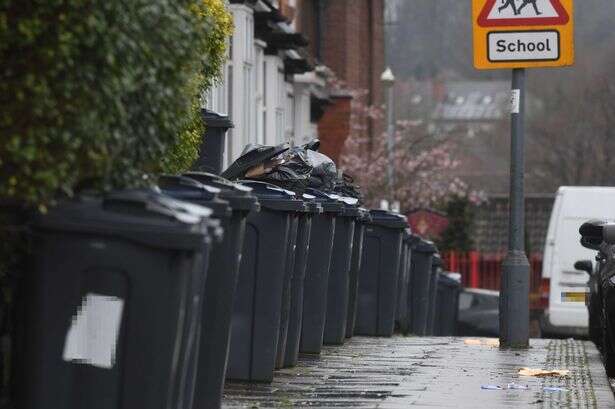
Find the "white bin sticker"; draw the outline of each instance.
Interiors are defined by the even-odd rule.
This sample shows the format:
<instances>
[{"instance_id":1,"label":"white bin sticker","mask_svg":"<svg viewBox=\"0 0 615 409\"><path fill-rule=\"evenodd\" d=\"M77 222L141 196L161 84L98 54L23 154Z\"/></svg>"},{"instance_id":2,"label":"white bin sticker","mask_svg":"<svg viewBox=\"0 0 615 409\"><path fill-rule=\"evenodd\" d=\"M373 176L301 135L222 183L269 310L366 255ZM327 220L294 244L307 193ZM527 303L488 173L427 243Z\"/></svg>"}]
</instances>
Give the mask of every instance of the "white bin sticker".
<instances>
[{"instance_id":1,"label":"white bin sticker","mask_svg":"<svg viewBox=\"0 0 615 409\"><path fill-rule=\"evenodd\" d=\"M116 297L90 293L83 298L81 306L77 309L77 314L73 316L71 325L67 334L63 354L63 359L69 362L73 361L101 368L110 369L115 365L115 357L124 304L124 300Z\"/></svg>"}]
</instances>

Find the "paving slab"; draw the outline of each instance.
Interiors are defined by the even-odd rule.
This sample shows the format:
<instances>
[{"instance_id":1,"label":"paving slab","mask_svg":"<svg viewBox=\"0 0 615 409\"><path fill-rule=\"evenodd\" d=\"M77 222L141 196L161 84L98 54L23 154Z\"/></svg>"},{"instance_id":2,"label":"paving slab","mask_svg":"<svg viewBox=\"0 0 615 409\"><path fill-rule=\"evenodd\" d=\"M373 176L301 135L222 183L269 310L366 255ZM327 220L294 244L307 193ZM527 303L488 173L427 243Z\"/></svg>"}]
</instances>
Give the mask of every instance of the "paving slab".
<instances>
[{"instance_id":1,"label":"paving slab","mask_svg":"<svg viewBox=\"0 0 615 409\"><path fill-rule=\"evenodd\" d=\"M615 399L597 351L591 342L576 340L532 340L528 351L503 351L483 339L481 345L469 345L464 338L399 337L389 338L354 337L343 346L324 347L320 356L302 356L298 367L277 371L273 384L226 383L223 408L364 408L397 409L412 407L427 408L615 408ZM524 377L517 374L521 367L544 369L567 369L571 371L568 377ZM527 389L485 390L483 386L493 385L505 388L511 383L527 386ZM564 388L560 391L546 391L547 387Z\"/></svg>"}]
</instances>

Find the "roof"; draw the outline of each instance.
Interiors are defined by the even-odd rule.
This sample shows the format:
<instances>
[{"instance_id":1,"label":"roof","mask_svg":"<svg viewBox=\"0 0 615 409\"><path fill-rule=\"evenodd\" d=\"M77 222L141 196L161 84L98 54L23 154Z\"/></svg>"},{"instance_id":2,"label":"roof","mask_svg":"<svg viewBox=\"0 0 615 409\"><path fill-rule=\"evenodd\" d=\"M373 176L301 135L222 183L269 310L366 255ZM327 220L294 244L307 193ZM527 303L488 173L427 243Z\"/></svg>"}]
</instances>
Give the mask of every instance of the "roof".
<instances>
[{"instance_id":1,"label":"roof","mask_svg":"<svg viewBox=\"0 0 615 409\"><path fill-rule=\"evenodd\" d=\"M444 83L445 91L444 100L437 103L433 115L433 120L444 121L495 121L504 119L507 114L506 106L509 100L510 88L510 83L506 81L452 81Z\"/></svg>"}]
</instances>

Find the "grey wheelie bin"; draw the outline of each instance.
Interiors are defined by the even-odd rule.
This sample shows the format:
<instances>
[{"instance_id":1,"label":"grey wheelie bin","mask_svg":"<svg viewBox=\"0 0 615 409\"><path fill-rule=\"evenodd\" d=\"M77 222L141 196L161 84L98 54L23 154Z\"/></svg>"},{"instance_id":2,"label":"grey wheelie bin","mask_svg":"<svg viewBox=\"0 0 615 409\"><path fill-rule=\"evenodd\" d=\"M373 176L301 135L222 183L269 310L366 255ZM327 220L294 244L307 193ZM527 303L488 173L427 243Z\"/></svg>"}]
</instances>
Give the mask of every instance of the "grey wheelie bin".
<instances>
[{"instance_id":1,"label":"grey wheelie bin","mask_svg":"<svg viewBox=\"0 0 615 409\"><path fill-rule=\"evenodd\" d=\"M435 330L434 331L436 336L454 336L457 332L458 309L459 299L459 294L461 290L461 285L459 280L453 277L459 274L444 273L440 273L438 279L438 289L435 324Z\"/></svg>"},{"instance_id":2,"label":"grey wheelie bin","mask_svg":"<svg viewBox=\"0 0 615 409\"><path fill-rule=\"evenodd\" d=\"M229 351L231 320L236 287L247 216L250 211L258 211L259 206L255 196L251 194L251 188L232 182L213 174L198 172L189 172L184 175L205 185L219 189L219 198L227 202L232 210L230 216L221 218L224 229L224 240L220 243L213 243L205 291L201 329L202 333L197 363L198 365L194 405L195 408L220 408Z\"/></svg>"},{"instance_id":3,"label":"grey wheelie bin","mask_svg":"<svg viewBox=\"0 0 615 409\"><path fill-rule=\"evenodd\" d=\"M337 217L327 292L327 304L323 344L328 345L341 345L345 340L348 310L350 277L349 278L355 226L357 219L361 217L361 212L356 204L358 200L341 196L339 199L344 203L344 211Z\"/></svg>"},{"instance_id":4,"label":"grey wheelie bin","mask_svg":"<svg viewBox=\"0 0 615 409\"><path fill-rule=\"evenodd\" d=\"M303 199L307 207L307 211L300 216L297 235L295 255L290 288L290 306L288 320L288 329L285 341L285 346L282 348L278 347L278 364L282 367L288 367L295 366L298 360L300 339L303 315L304 289L304 285L313 218L322 213L322 206L314 200L314 196L303 193Z\"/></svg>"},{"instance_id":5,"label":"grey wheelie bin","mask_svg":"<svg viewBox=\"0 0 615 409\"><path fill-rule=\"evenodd\" d=\"M411 320L411 332L416 335L426 335L429 306L429 288L432 269L432 262L433 256L438 250L432 242L415 237L412 249L410 282L409 289L409 297Z\"/></svg>"},{"instance_id":6,"label":"grey wheelie bin","mask_svg":"<svg viewBox=\"0 0 615 409\"><path fill-rule=\"evenodd\" d=\"M295 263L297 246L297 237L300 219L304 216L307 210L307 206L300 212L292 213L290 221L289 238L287 245L287 253L284 278L283 284L282 299L280 309L280 323L278 333L278 338L276 356L275 369L279 369L283 367L283 358L285 353L291 306L291 291L293 272Z\"/></svg>"},{"instance_id":7,"label":"grey wheelie bin","mask_svg":"<svg viewBox=\"0 0 615 409\"><path fill-rule=\"evenodd\" d=\"M402 253L399 270L397 300L396 323L396 327L401 333L406 334L409 332L409 326L408 291L410 278L411 262L411 238L412 236L409 228L404 231L402 246Z\"/></svg>"},{"instance_id":8,"label":"grey wheelie bin","mask_svg":"<svg viewBox=\"0 0 615 409\"><path fill-rule=\"evenodd\" d=\"M346 338L351 338L353 335L356 319L357 299L358 295L359 275L363 252L364 234L366 223L370 221L371 217L368 210L364 208L360 208L361 215L357 220L355 224L355 229L353 241L353 245L351 263L349 274L349 290L348 309L346 327Z\"/></svg>"},{"instance_id":9,"label":"grey wheelie bin","mask_svg":"<svg viewBox=\"0 0 615 409\"><path fill-rule=\"evenodd\" d=\"M313 218L304 286L303 318L300 345L300 353L319 354L322 348L326 315L327 293L333 245L333 239L336 227L336 220L343 210L344 204L323 192L309 188L306 193L315 196L315 200L323 206L323 213Z\"/></svg>"},{"instance_id":10,"label":"grey wheelie bin","mask_svg":"<svg viewBox=\"0 0 615 409\"><path fill-rule=\"evenodd\" d=\"M280 312L285 274L292 215L305 209L303 201L296 199L293 193L264 182L250 181L241 181L246 186L251 187L260 204L260 212L252 212L248 215L243 249L231 326L231 342L226 379L259 382L268 382L272 380L275 365L280 322Z\"/></svg>"},{"instance_id":11,"label":"grey wheelie bin","mask_svg":"<svg viewBox=\"0 0 615 409\"><path fill-rule=\"evenodd\" d=\"M397 289L403 234L408 225L406 217L396 213L380 210L371 210L372 221L367 225L365 233L363 258L359 278L359 291L355 334L359 335L380 336L392 336L394 331L397 297Z\"/></svg>"},{"instance_id":12,"label":"grey wheelie bin","mask_svg":"<svg viewBox=\"0 0 615 409\"><path fill-rule=\"evenodd\" d=\"M433 257L432 262L432 267L430 279L429 290L429 306L427 322L426 335L430 336L434 336L435 314L436 306L438 301L437 299L438 291L437 293L438 279L439 273L442 271L443 261L439 253L435 253Z\"/></svg>"},{"instance_id":13,"label":"grey wheelie bin","mask_svg":"<svg viewBox=\"0 0 615 409\"><path fill-rule=\"evenodd\" d=\"M33 220L31 267L21 284L18 299L21 317L16 336L16 351L20 365L16 372L17 407L25 409L79 409L144 408L181 409L191 407L193 385L188 385L196 366L188 364L198 337L198 324L200 320L200 301L211 239L205 222L211 211L199 206L185 204L150 190L114 192L103 198L81 197L61 204Z\"/></svg>"}]
</instances>

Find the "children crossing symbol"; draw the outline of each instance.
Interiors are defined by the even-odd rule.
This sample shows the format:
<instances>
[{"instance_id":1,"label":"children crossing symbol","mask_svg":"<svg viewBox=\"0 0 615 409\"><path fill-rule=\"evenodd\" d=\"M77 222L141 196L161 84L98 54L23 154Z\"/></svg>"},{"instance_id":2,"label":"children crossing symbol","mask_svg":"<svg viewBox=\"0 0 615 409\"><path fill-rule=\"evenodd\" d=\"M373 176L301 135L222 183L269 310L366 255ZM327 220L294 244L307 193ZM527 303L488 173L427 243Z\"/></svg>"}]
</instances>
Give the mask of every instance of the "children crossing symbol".
<instances>
[{"instance_id":1,"label":"children crossing symbol","mask_svg":"<svg viewBox=\"0 0 615 409\"><path fill-rule=\"evenodd\" d=\"M478 18L478 25L482 27L525 26L542 26L563 25L567 24L570 18L566 10L562 5L560 0L487 0Z\"/></svg>"}]
</instances>

